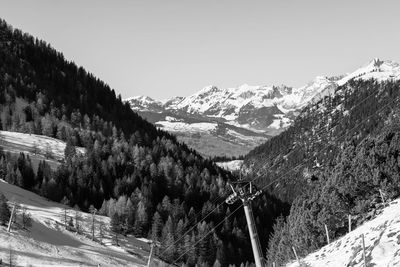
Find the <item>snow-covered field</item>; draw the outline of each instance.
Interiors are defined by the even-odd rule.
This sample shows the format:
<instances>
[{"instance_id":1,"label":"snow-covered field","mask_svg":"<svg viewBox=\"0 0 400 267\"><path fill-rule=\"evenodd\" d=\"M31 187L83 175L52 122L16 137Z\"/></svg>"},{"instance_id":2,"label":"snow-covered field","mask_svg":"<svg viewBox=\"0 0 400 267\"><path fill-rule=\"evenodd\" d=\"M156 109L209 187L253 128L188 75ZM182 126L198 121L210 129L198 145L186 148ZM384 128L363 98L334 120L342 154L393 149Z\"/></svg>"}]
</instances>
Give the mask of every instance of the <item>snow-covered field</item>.
<instances>
[{"instance_id":1,"label":"snow-covered field","mask_svg":"<svg viewBox=\"0 0 400 267\"><path fill-rule=\"evenodd\" d=\"M243 163L243 160L232 160L234 161L220 162L215 163L220 167L226 170L231 171L235 171L240 169Z\"/></svg>"},{"instance_id":2,"label":"snow-covered field","mask_svg":"<svg viewBox=\"0 0 400 267\"><path fill-rule=\"evenodd\" d=\"M53 202L47 200L33 193L0 180L0 192L4 194L10 201L14 201L27 208L33 219L33 226L29 231L17 230L12 230L11 233L7 233L6 228L0 225L0 258L6 262L10 247L14 252L18 266L99 266L141 266L145 266L149 252L149 248L145 240L139 240L133 237L127 237L119 236L120 247L115 246L109 230L109 218L102 216L95 216L95 233L97 240L99 237L99 226L101 221L105 226L105 236L103 240L103 245L90 239L91 219L91 214L79 212L81 219L80 221L83 228L83 234L79 235L65 230L62 224L62 218L63 210L66 206ZM75 211L69 210L69 214L73 217L75 216Z\"/></svg>"},{"instance_id":3,"label":"snow-covered field","mask_svg":"<svg viewBox=\"0 0 400 267\"><path fill-rule=\"evenodd\" d=\"M31 154L46 156L48 153L50 157L56 160L64 160L64 151L66 143L60 140L53 138L41 135L30 134L15 132L4 131L0 131L0 146L2 146L4 150L17 153L21 152ZM85 149L78 147L76 149L78 153L85 153Z\"/></svg>"},{"instance_id":4,"label":"snow-covered field","mask_svg":"<svg viewBox=\"0 0 400 267\"><path fill-rule=\"evenodd\" d=\"M177 132L193 133L202 132L208 132L215 131L217 127L217 123L210 123L206 122L198 123L191 123L191 124L183 122L169 121L160 121L156 123L156 126L164 130L172 132L172 133Z\"/></svg>"},{"instance_id":5,"label":"snow-covered field","mask_svg":"<svg viewBox=\"0 0 400 267\"><path fill-rule=\"evenodd\" d=\"M372 220L355 229L346 235L302 259L304 266L316 267L320 267L324 266L329 267L354 266L364 266L363 258L362 237L364 234L367 266L375 266L379 267L388 266L400 266L400 198L388 204L390 205L384 209L382 213ZM287 267L295 267L299 266L297 262L287 264Z\"/></svg>"},{"instance_id":6,"label":"snow-covered field","mask_svg":"<svg viewBox=\"0 0 400 267\"><path fill-rule=\"evenodd\" d=\"M4 131L0 131L0 146L2 146L4 150L16 153L22 152L28 154L40 155L44 157L48 154L52 158L56 160L64 160L64 150L66 145L63 141L43 135L30 134ZM81 154L85 153L85 149L81 147L77 147L76 151Z\"/></svg>"}]
</instances>

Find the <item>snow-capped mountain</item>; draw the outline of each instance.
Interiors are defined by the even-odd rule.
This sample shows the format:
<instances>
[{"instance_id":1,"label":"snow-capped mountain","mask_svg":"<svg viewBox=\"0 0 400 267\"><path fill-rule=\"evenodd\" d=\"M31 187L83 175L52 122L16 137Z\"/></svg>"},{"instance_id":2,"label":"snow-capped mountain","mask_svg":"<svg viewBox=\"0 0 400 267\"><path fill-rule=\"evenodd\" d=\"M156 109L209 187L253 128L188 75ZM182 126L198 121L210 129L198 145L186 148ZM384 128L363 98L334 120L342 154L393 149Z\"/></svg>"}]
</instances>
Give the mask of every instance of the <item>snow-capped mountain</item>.
<instances>
[{"instance_id":1,"label":"snow-capped mountain","mask_svg":"<svg viewBox=\"0 0 400 267\"><path fill-rule=\"evenodd\" d=\"M185 135L184 141L188 142L205 154L214 155L228 152L229 155L236 155L245 153L271 136L277 134L290 125L301 109L309 103L334 93L337 87L343 85L352 79L375 79L379 81L390 79L400 79L400 65L391 61L385 61L375 59L353 72L348 74L334 77L318 76L304 86L296 88L284 85L274 86L253 86L245 84L235 88L219 88L215 86L208 86L188 97L176 97L161 101L144 96L133 97L125 100L130 104L132 109L136 111L158 126L179 136ZM221 146L215 144L215 149L204 149L204 142L193 144L195 136L199 138L203 136L214 136L216 142L220 140L242 148L234 151L220 151Z\"/></svg>"}]
</instances>

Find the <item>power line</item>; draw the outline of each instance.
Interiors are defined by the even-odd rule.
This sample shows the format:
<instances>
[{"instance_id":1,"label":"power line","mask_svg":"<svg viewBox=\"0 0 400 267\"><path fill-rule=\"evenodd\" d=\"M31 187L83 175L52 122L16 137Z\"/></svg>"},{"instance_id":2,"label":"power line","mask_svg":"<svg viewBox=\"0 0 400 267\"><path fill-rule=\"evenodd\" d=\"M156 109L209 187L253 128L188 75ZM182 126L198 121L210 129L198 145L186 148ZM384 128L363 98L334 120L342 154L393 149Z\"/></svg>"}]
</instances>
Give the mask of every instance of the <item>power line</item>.
<instances>
[{"instance_id":1,"label":"power line","mask_svg":"<svg viewBox=\"0 0 400 267\"><path fill-rule=\"evenodd\" d=\"M375 95L376 96L381 92L378 90L375 91L369 95L362 100L357 103L356 105L351 108L351 110L355 109L355 108L365 102L366 100ZM335 127L340 123L338 122L345 119L345 117L341 117L338 119L334 121L336 122L332 122L332 124L334 123L337 125L333 126ZM268 158L263 161L259 162L257 168L262 165L269 160L271 160ZM313 135L318 134L319 134L326 129L322 128ZM293 150L289 152L286 156L291 155L289 154L294 153L295 150L293 148ZM334 128L332 127L331 127L332 130ZM318 104L318 101L317 103L314 104ZM336 91L335 95L337 93ZM271 166L272 167L275 165Z\"/></svg>"},{"instance_id":2,"label":"power line","mask_svg":"<svg viewBox=\"0 0 400 267\"><path fill-rule=\"evenodd\" d=\"M395 100L389 102L362 120L357 124L349 130L349 132L353 131L353 130L364 122L371 117L371 116L376 114L381 111L392 103L394 103L396 99L393 99ZM311 158L299 164L288 171L286 173L279 176L275 179L269 183L267 185L263 186L261 190L265 190L266 188L282 178L283 178L283 176L289 173L293 170L296 169L311 160ZM219 223L212 229L202 238L197 242L196 242L194 246L196 245L202 240L210 233L214 231L217 227L223 223L226 218L228 218L241 207L243 206L242 204ZM371 94L358 103L357 105L352 107L352 109L364 102L365 102L366 99L370 97L375 94ZM180 255L181 256L174 261L173 264L175 263L187 253L191 250L189 250ZM264 175L260 175L260 176L255 178L248 182L248 184L262 177ZM329 145L327 145L322 149L317 153L320 153L329 147ZM345 133L335 139L339 139L346 135L348 133ZM220 207L223 203L219 204L214 210ZM339 120L338 121L342 120L345 118L344 117Z\"/></svg>"},{"instance_id":3,"label":"power line","mask_svg":"<svg viewBox=\"0 0 400 267\"><path fill-rule=\"evenodd\" d=\"M240 204L233 212L226 217L219 223L215 226L201 238L194 244L193 245L194 247L203 240L211 233L215 231L217 227L219 227L225 220L231 216L243 206L243 204ZM177 262L185 255L190 251L193 249L190 249L181 254L179 258L175 259L173 263L171 264L175 264Z\"/></svg>"},{"instance_id":4,"label":"power line","mask_svg":"<svg viewBox=\"0 0 400 267\"><path fill-rule=\"evenodd\" d=\"M214 209L209 212L202 218L196 223L196 222L197 218L202 212L201 210L195 214L193 219L192 219L187 223L190 225L194 223L195 223L192 227L188 230L179 238L161 252L160 255L161 256L168 250L172 247L173 247L181 240L185 237L185 235L192 231L197 225L200 222L206 219L218 209L221 207L224 202L222 201L221 203L217 205ZM222 199L226 197L224 196L218 196L212 203L211 201L211 205L214 205Z\"/></svg>"},{"instance_id":5,"label":"power line","mask_svg":"<svg viewBox=\"0 0 400 267\"><path fill-rule=\"evenodd\" d=\"M372 96L377 96L380 92L378 89L377 92L375 92L369 95L362 100L357 103L358 104L354 106L350 109L352 110L363 103ZM336 125L330 128L332 129L340 124L338 123L346 118L344 117L340 117L342 118L338 119L335 121ZM271 159L267 158L259 163L258 166L260 166L264 164ZM320 133L324 131L328 131L323 128L316 132L316 134L320 135ZM262 174L261 174L257 177L255 178L250 181L251 182L255 181L255 180L260 178L264 175ZM288 157L291 154L295 152L296 150L294 150L294 149L284 156ZM269 167L270 168L272 168L279 163L277 161L276 163ZM350 131L354 129L356 127L353 127ZM338 137L337 139L341 138L342 137ZM378 111L377 109L376 113Z\"/></svg>"},{"instance_id":6,"label":"power line","mask_svg":"<svg viewBox=\"0 0 400 267\"><path fill-rule=\"evenodd\" d=\"M161 256L168 251L171 247L175 247L176 244L180 242L179 241L183 239L186 235L187 234L193 230L197 225L198 224L195 224L188 230L179 238L165 249L162 252L160 256ZM211 211L203 218L201 220L200 219L198 223L204 220L209 217L212 213L220 207L223 203L222 203L217 206Z\"/></svg>"},{"instance_id":7,"label":"power line","mask_svg":"<svg viewBox=\"0 0 400 267\"><path fill-rule=\"evenodd\" d=\"M371 117L381 111L392 103L396 101L394 100L389 102L388 103L377 110L373 113L368 116L353 127L349 130L349 132L353 131L353 130L364 122ZM310 158L304 162L300 164L299 164L284 174L288 174L291 171L298 168L299 167L312 159L313 158ZM329 147L329 145L325 145L325 147L319 151L318 150L318 154L325 150ZM345 136L348 133L345 133L343 134L336 139L339 139ZM261 176L258 177L250 181L249 183L252 182L257 179L261 178ZM267 186L271 185L274 181L270 183ZM264 186L262 190L264 190L265 187ZM280 177L283 175L279 176ZM275 180L277 180L276 178Z\"/></svg>"}]
</instances>

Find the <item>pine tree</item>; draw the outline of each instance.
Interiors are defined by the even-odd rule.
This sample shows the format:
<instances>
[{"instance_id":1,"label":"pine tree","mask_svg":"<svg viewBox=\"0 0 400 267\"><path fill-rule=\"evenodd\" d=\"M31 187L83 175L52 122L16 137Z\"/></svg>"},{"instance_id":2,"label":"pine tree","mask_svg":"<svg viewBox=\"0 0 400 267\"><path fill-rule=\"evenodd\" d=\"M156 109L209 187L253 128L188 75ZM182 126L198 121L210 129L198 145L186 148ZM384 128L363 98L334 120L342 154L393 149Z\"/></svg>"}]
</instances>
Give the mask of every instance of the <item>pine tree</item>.
<instances>
[{"instance_id":1,"label":"pine tree","mask_svg":"<svg viewBox=\"0 0 400 267\"><path fill-rule=\"evenodd\" d=\"M213 267L222 267L222 266L218 259L216 259L214 263Z\"/></svg>"},{"instance_id":2,"label":"pine tree","mask_svg":"<svg viewBox=\"0 0 400 267\"><path fill-rule=\"evenodd\" d=\"M138 207L136 211L135 219L134 230L136 235L143 236L146 230L146 228L148 221L148 216L146 210L145 204L143 200L142 200L138 203Z\"/></svg>"},{"instance_id":3,"label":"pine tree","mask_svg":"<svg viewBox=\"0 0 400 267\"><path fill-rule=\"evenodd\" d=\"M162 227L163 222L161 217L159 213L156 211L153 217L153 220L151 234L152 232L152 237L151 237L153 241L159 241L160 235L161 235Z\"/></svg>"},{"instance_id":4,"label":"pine tree","mask_svg":"<svg viewBox=\"0 0 400 267\"><path fill-rule=\"evenodd\" d=\"M0 224L4 226L8 224L11 214L11 212L7 203L7 200L5 196L0 192Z\"/></svg>"},{"instance_id":5,"label":"pine tree","mask_svg":"<svg viewBox=\"0 0 400 267\"><path fill-rule=\"evenodd\" d=\"M76 154L76 149L72 142L71 138L69 138L66 143L66 145L64 151L65 160L67 161L72 159Z\"/></svg>"}]
</instances>

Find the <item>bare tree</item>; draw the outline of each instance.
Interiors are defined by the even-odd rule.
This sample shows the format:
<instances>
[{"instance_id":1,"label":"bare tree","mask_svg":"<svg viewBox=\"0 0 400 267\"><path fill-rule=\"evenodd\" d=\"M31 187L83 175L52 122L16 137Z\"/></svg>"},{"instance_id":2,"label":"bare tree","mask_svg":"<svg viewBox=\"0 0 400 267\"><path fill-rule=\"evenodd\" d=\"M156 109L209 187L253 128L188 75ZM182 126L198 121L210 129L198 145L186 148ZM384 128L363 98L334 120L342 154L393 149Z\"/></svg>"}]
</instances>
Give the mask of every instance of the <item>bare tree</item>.
<instances>
[{"instance_id":1,"label":"bare tree","mask_svg":"<svg viewBox=\"0 0 400 267\"><path fill-rule=\"evenodd\" d=\"M82 233L81 232L81 225L80 223L81 217L79 213L80 210L78 206L76 205L74 206L75 214L75 228L78 234Z\"/></svg>"},{"instance_id":2,"label":"bare tree","mask_svg":"<svg viewBox=\"0 0 400 267\"><path fill-rule=\"evenodd\" d=\"M47 159L53 159L53 154L52 150L50 146L50 144L46 144L45 153L46 160Z\"/></svg>"},{"instance_id":3,"label":"bare tree","mask_svg":"<svg viewBox=\"0 0 400 267\"><path fill-rule=\"evenodd\" d=\"M68 229L69 221L69 213L67 207L64 207L62 210L61 217L62 221L62 225L63 224L65 229Z\"/></svg>"},{"instance_id":4,"label":"bare tree","mask_svg":"<svg viewBox=\"0 0 400 267\"><path fill-rule=\"evenodd\" d=\"M104 223L101 221L100 220L99 227L99 239L101 245L102 243L103 238L104 240Z\"/></svg>"},{"instance_id":5,"label":"bare tree","mask_svg":"<svg viewBox=\"0 0 400 267\"><path fill-rule=\"evenodd\" d=\"M7 261L10 267L12 266L16 266L17 256L15 252L12 248L10 244L9 249L7 256Z\"/></svg>"},{"instance_id":6,"label":"bare tree","mask_svg":"<svg viewBox=\"0 0 400 267\"><path fill-rule=\"evenodd\" d=\"M31 227L32 227L32 220L31 215L28 211L27 213L27 209L24 205L21 210L21 220L22 228L26 230Z\"/></svg>"},{"instance_id":7,"label":"bare tree","mask_svg":"<svg viewBox=\"0 0 400 267\"><path fill-rule=\"evenodd\" d=\"M36 140L33 144L33 151L34 155L37 155L39 150L38 147Z\"/></svg>"},{"instance_id":8,"label":"bare tree","mask_svg":"<svg viewBox=\"0 0 400 267\"><path fill-rule=\"evenodd\" d=\"M95 224L95 214L97 211L96 207L95 209L93 205L90 205L89 210L92 214L92 224L91 228L92 232L92 240L94 240Z\"/></svg>"}]
</instances>

